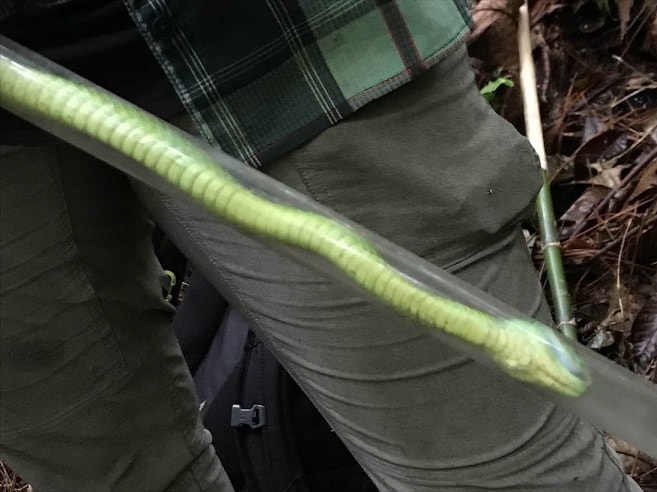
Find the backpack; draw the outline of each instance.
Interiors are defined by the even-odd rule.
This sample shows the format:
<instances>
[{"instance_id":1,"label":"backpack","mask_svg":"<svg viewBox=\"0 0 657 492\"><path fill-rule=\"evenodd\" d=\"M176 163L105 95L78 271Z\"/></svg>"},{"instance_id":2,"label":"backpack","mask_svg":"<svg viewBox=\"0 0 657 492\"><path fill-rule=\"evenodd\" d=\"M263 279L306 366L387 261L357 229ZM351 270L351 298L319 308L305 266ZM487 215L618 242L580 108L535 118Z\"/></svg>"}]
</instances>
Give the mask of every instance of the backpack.
<instances>
[{"instance_id":1,"label":"backpack","mask_svg":"<svg viewBox=\"0 0 657 492\"><path fill-rule=\"evenodd\" d=\"M213 445L236 491L261 492L377 492L376 487L311 402L248 325L247 321L221 297L211 284L195 271L174 319L173 326L194 379L204 425L213 434Z\"/></svg>"}]
</instances>

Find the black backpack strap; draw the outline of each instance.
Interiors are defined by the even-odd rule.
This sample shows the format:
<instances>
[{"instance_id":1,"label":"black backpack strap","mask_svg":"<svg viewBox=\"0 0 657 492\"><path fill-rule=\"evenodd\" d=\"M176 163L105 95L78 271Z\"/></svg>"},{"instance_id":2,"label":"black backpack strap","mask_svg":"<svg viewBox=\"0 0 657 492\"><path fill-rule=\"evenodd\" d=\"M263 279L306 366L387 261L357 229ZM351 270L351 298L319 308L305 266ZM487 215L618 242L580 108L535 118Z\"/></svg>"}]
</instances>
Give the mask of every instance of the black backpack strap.
<instances>
[{"instance_id":1,"label":"black backpack strap","mask_svg":"<svg viewBox=\"0 0 657 492\"><path fill-rule=\"evenodd\" d=\"M232 404L240 401L248 358L253 344L252 335L247 323L236 311L228 308L215 337L203 361L194 374L194 379L201 406L201 414L204 425L213 435L213 446L236 491L242 489L244 482L241 454L235 430L230 426Z\"/></svg>"},{"instance_id":2,"label":"black backpack strap","mask_svg":"<svg viewBox=\"0 0 657 492\"><path fill-rule=\"evenodd\" d=\"M290 378L272 354L249 328L245 320L235 311L229 308L206 359L195 374L195 381L202 404L201 412L205 427L213 434L213 445L235 489L240 491L245 485L248 492L309 492L304 480L302 464L299 459L290 425L286 402L286 387ZM237 355L237 361L233 363L228 360Z\"/></svg>"},{"instance_id":3,"label":"black backpack strap","mask_svg":"<svg viewBox=\"0 0 657 492\"><path fill-rule=\"evenodd\" d=\"M248 490L252 492L309 492L304 477L302 464L297 452L287 406L286 387L289 377L273 355L252 331L249 335L248 352L245 358L241 398L231 406L231 426L236 429L243 471Z\"/></svg>"},{"instance_id":4,"label":"black backpack strap","mask_svg":"<svg viewBox=\"0 0 657 492\"><path fill-rule=\"evenodd\" d=\"M310 401L257 336L249 328L248 322L230 306L224 313L225 303L212 287L195 275L195 288L189 290L178 314L179 330L203 341L202 361L190 360L204 424L213 436L213 445L236 491L262 492L376 492L376 488ZM193 316L181 316L186 308ZM184 352L187 358L195 351L188 350Z\"/></svg>"}]
</instances>

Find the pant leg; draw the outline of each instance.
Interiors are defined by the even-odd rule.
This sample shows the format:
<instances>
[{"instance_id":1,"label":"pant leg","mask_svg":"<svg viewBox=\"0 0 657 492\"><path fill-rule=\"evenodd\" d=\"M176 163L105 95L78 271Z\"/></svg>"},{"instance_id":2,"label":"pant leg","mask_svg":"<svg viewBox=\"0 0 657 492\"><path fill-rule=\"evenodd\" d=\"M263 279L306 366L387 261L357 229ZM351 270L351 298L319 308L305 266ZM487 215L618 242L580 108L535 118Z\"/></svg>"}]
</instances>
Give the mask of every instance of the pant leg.
<instances>
[{"instance_id":1,"label":"pant leg","mask_svg":"<svg viewBox=\"0 0 657 492\"><path fill-rule=\"evenodd\" d=\"M211 445L210 435L202 429L192 382L170 326L172 308L163 301L157 275L162 274L152 249L152 226L123 175L66 144L55 147L21 149L4 147L0 160L1 212L0 377L0 451L3 458L39 491L233 491Z\"/></svg>"},{"instance_id":2,"label":"pant leg","mask_svg":"<svg viewBox=\"0 0 657 492\"><path fill-rule=\"evenodd\" d=\"M160 223L233 306L237 306L338 433L381 490L398 492L487 490L598 491L638 490L625 476L597 430L497 372L490 371L439 342L418 327L355 293L277 254L205 214L137 185L140 195ZM537 162L527 142L488 108L477 92L464 50L460 50L420 79L375 102L303 146L265 167L267 173L325 204L528 313L547 321L549 317L541 290L517 224L533 200L540 182Z\"/></svg>"}]
</instances>

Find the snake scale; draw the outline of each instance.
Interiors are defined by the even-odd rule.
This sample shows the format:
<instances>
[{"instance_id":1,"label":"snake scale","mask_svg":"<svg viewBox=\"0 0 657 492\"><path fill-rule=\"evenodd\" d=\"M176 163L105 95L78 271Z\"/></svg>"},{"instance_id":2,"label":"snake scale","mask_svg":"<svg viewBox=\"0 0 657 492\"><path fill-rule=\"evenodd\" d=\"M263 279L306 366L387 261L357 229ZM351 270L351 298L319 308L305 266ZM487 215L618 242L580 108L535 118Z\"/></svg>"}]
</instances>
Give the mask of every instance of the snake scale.
<instances>
[{"instance_id":1,"label":"snake scale","mask_svg":"<svg viewBox=\"0 0 657 492\"><path fill-rule=\"evenodd\" d=\"M162 121L111 94L93 87L16 61L4 49L0 57L0 104L11 111L23 110L55 121L104 143L144 166L200 203L223 220L244 231L309 251L326 259L382 303L428 327L439 330L481 348L506 372L514 378L570 396L580 396L590 384L587 368L576 352L553 331L540 323L522 319L501 319L433 293L387 263L367 240L347 225L322 215L272 201L251 191L216 164L214 157Z\"/></svg>"}]
</instances>

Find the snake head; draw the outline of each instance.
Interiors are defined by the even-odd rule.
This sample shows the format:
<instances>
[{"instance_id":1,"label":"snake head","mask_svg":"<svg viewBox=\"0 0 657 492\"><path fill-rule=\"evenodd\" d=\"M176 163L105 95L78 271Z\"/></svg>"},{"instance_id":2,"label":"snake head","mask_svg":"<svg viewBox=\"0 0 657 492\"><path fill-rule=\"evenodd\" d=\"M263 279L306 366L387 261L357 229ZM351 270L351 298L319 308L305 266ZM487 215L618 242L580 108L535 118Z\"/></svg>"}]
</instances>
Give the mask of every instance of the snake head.
<instances>
[{"instance_id":1,"label":"snake head","mask_svg":"<svg viewBox=\"0 0 657 492\"><path fill-rule=\"evenodd\" d=\"M574 397L579 396L590 386L590 376L587 366L577 353L562 336L539 322L521 319L510 319L502 322L508 340L518 340L517 344L507 344L506 350L492 354L496 361L501 364L510 375L517 379L548 388L565 395Z\"/></svg>"}]
</instances>

